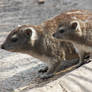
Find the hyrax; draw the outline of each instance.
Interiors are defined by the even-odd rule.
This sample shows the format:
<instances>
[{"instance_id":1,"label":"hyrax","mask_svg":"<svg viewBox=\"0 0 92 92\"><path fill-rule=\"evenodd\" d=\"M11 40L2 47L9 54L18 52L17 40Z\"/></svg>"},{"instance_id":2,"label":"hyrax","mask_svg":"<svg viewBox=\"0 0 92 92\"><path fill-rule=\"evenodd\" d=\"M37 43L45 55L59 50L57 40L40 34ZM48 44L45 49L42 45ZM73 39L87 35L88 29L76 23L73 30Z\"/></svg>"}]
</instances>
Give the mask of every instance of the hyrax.
<instances>
[{"instance_id":1,"label":"hyrax","mask_svg":"<svg viewBox=\"0 0 92 92\"><path fill-rule=\"evenodd\" d=\"M58 72L64 68L68 65L70 64L70 65L72 64L68 61L76 58L80 58L78 56L78 54L73 46L70 42L65 42L54 38L53 35L56 31L56 28L57 30L59 24L61 24L62 19L61 15L59 15L54 18L44 22L42 24L38 25L25 25L18 27L11 32L8 36L4 43L2 44L1 48L9 51L15 52L19 52L28 54L39 59L44 62L48 65L48 69L47 72L42 75L41 74L41 78L46 78L50 77ZM69 67L67 67L66 71L67 71ZM73 62L73 66L75 63L76 62Z\"/></svg>"},{"instance_id":2,"label":"hyrax","mask_svg":"<svg viewBox=\"0 0 92 92\"><path fill-rule=\"evenodd\" d=\"M77 50L79 54L80 59L80 63L77 65L80 65L82 63L84 54L87 53L91 53L92 51L92 12L85 10L72 10L74 11L69 11L61 14L60 18L60 22L57 29L57 32L52 35L57 38L63 40L61 41L65 41L73 43L73 44Z\"/></svg>"}]
</instances>

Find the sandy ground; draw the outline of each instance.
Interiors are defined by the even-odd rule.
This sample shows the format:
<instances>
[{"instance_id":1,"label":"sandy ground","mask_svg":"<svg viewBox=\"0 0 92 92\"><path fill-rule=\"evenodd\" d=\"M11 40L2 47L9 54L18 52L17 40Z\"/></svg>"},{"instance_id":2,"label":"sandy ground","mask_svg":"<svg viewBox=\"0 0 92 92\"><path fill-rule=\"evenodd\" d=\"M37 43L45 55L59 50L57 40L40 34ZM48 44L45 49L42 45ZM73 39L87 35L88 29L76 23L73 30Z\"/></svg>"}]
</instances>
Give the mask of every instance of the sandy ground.
<instances>
[{"instance_id":1,"label":"sandy ground","mask_svg":"<svg viewBox=\"0 0 92 92\"><path fill-rule=\"evenodd\" d=\"M78 69L71 72L61 77L54 81L53 81L54 79L47 81L45 81L45 82L38 79L38 70L42 68L44 68L44 64L41 63L40 60L34 58L30 56L18 53L11 53L0 49L0 92L49 92L53 91L54 92L92 92L92 77L91 79L92 73L92 63L87 64L83 66ZM0 44L2 44L2 43L11 30L19 25L26 24L39 24L44 21L66 10L75 9L87 9L91 10L92 8L92 0L45 0L45 2L46 3L38 5L37 0L0 0Z\"/></svg>"}]
</instances>

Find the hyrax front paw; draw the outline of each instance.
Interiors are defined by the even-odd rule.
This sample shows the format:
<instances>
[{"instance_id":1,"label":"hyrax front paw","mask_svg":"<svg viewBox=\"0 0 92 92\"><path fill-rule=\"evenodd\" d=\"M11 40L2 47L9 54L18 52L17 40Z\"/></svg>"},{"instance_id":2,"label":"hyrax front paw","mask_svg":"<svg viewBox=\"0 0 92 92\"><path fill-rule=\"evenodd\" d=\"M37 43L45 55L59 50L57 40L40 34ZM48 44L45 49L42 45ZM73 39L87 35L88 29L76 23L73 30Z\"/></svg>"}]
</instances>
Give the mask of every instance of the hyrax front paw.
<instances>
[{"instance_id":1,"label":"hyrax front paw","mask_svg":"<svg viewBox=\"0 0 92 92\"><path fill-rule=\"evenodd\" d=\"M43 68L45 69L41 69L37 72L41 73L44 73L48 71L48 67Z\"/></svg>"},{"instance_id":2,"label":"hyrax front paw","mask_svg":"<svg viewBox=\"0 0 92 92\"><path fill-rule=\"evenodd\" d=\"M83 60L84 58L84 64L87 63L91 62L92 60L90 57L90 53L87 53L85 54Z\"/></svg>"},{"instance_id":3,"label":"hyrax front paw","mask_svg":"<svg viewBox=\"0 0 92 92\"><path fill-rule=\"evenodd\" d=\"M45 80L54 76L54 74L44 74L39 77L43 80Z\"/></svg>"},{"instance_id":4,"label":"hyrax front paw","mask_svg":"<svg viewBox=\"0 0 92 92\"><path fill-rule=\"evenodd\" d=\"M92 60L92 59L88 58L90 59L84 59L84 64L87 63L91 62Z\"/></svg>"}]
</instances>

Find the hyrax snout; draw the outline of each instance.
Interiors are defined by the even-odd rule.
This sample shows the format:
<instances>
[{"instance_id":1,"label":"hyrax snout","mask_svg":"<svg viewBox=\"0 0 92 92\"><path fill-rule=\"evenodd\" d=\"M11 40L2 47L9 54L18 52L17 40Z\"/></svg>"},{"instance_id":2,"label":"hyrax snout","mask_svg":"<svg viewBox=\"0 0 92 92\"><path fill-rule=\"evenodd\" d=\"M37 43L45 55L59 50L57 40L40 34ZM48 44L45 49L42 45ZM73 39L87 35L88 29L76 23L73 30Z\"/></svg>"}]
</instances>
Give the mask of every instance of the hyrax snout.
<instances>
[{"instance_id":1,"label":"hyrax snout","mask_svg":"<svg viewBox=\"0 0 92 92\"><path fill-rule=\"evenodd\" d=\"M35 44L33 43L38 39L36 31L35 32L33 27L29 27L25 25L23 26L22 26L13 30L8 36L4 43L2 44L1 48L9 51L20 52L25 53L33 47L31 46Z\"/></svg>"}]
</instances>

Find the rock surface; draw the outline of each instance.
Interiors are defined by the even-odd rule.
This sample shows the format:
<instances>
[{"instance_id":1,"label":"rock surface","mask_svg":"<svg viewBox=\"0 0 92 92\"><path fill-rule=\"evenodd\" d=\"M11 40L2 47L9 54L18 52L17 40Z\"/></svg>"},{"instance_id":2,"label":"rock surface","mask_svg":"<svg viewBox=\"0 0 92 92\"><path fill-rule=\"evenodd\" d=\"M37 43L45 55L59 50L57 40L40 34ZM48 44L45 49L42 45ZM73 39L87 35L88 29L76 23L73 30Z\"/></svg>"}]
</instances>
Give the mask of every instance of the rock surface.
<instances>
[{"instance_id":1,"label":"rock surface","mask_svg":"<svg viewBox=\"0 0 92 92\"><path fill-rule=\"evenodd\" d=\"M44 64L41 63L40 60L39 60L27 55L16 53L11 53L0 49L0 92L52 92L50 91L57 92L92 92L92 62L89 63L84 65L77 69L63 76L61 76L58 78L53 78L49 80L43 81L38 79L38 71L39 69L44 67ZM10 31L18 25L27 24L39 24L44 21L66 10L75 9L92 9L92 0L50 0L45 0L45 3L39 5L37 1L38 0L0 0L0 44L2 44L2 43Z\"/></svg>"}]
</instances>

